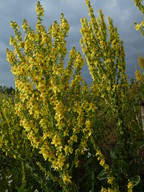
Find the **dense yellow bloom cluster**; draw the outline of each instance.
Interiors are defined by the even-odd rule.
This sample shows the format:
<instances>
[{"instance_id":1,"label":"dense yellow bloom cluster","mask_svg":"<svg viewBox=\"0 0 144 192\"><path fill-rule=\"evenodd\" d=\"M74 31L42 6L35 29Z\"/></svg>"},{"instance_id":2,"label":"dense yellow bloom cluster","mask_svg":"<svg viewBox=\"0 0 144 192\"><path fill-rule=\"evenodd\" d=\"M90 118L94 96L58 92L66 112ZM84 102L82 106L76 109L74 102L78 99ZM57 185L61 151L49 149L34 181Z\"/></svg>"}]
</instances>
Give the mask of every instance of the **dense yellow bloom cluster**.
<instances>
[{"instance_id":1,"label":"dense yellow bloom cluster","mask_svg":"<svg viewBox=\"0 0 144 192\"><path fill-rule=\"evenodd\" d=\"M136 80L142 82L144 80L143 76L140 71L136 68L135 77L136 75Z\"/></svg>"},{"instance_id":2,"label":"dense yellow bloom cluster","mask_svg":"<svg viewBox=\"0 0 144 192\"><path fill-rule=\"evenodd\" d=\"M44 11L42 7L42 6L38 0L38 2L36 7L36 11L39 17L40 16L44 16Z\"/></svg>"},{"instance_id":3,"label":"dense yellow bloom cluster","mask_svg":"<svg viewBox=\"0 0 144 192\"><path fill-rule=\"evenodd\" d=\"M144 76L141 72L140 69L139 71L136 65L136 70L135 74L136 78L137 81L142 83L143 81L144 83ZM142 70L143 72L144 70L144 57L143 59L139 53L138 63L140 67Z\"/></svg>"},{"instance_id":4,"label":"dense yellow bloom cluster","mask_svg":"<svg viewBox=\"0 0 144 192\"><path fill-rule=\"evenodd\" d=\"M107 28L106 24L104 20L104 16L101 10L99 10L99 17L95 19L95 16L89 0L87 0L86 3L88 7L91 20L89 23L86 18L81 19L82 28L81 29L82 38L80 41L82 48L84 54L89 68L90 73L93 79L92 91L96 93L101 96L108 106L114 109L116 100L113 97L113 95L121 97L122 92L126 89L127 85L127 78L125 72L126 72L125 65L125 54L123 46L123 41L120 40L119 35L117 31L117 28L113 26L113 22L111 18L108 17L109 40L107 34ZM119 85L120 80L122 83ZM120 94L120 90L122 90L121 92Z\"/></svg>"},{"instance_id":5,"label":"dense yellow bloom cluster","mask_svg":"<svg viewBox=\"0 0 144 192\"><path fill-rule=\"evenodd\" d=\"M65 37L67 36L69 29L69 25L63 14L61 14L60 25L55 21L53 25L49 27L48 31L46 31L42 24L42 18L44 14L44 11L39 1L36 8L38 22L37 22L35 31L30 28L26 20L23 21L22 27L26 34L24 40L22 39L22 35L16 22L11 22L11 25L15 33L15 37L10 37L10 45L14 47L14 51L13 52L7 49L7 59L11 64L12 72L15 76L15 84L17 91L17 101L15 104L15 110L20 119L20 123L24 128L30 141L32 146L39 149L40 154L42 154L45 160L50 162L53 168L59 172L63 172L63 176L62 178L64 183L71 183L71 177L69 171L70 167L68 159L74 154L73 160L76 166L78 165L78 158L80 154L84 154L87 146L87 142L91 134L91 128L89 120L85 122L86 116L85 112L88 108L88 104L86 99L82 99L81 93L88 94L88 87L85 83L82 87L80 82L84 83L83 79L81 76L81 70L84 64L84 60L79 52L74 48L70 51L68 64L64 69L64 60L67 53ZM89 110L94 110L93 104L91 104ZM72 73L74 78L70 81ZM80 145L76 144L80 141Z\"/></svg>"},{"instance_id":6,"label":"dense yellow bloom cluster","mask_svg":"<svg viewBox=\"0 0 144 192\"><path fill-rule=\"evenodd\" d=\"M24 155L24 151L27 151L27 155L31 158L32 155L31 152L30 146L25 133L23 130L22 126L19 123L19 118L15 115L15 111L14 106L15 108L14 101L14 95L11 95L11 97L8 95L1 93L0 94L0 147L9 157L14 158L20 159L22 160ZM29 148L29 150L26 149Z\"/></svg>"}]
</instances>

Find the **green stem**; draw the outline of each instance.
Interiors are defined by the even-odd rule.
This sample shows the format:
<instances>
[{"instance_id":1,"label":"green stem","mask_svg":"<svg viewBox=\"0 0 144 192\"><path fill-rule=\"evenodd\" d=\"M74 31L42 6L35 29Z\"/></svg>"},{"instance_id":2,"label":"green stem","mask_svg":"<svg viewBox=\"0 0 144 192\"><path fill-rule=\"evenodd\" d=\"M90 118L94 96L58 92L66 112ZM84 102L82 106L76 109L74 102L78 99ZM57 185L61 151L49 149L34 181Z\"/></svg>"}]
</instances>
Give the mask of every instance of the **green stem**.
<instances>
[{"instance_id":1,"label":"green stem","mask_svg":"<svg viewBox=\"0 0 144 192\"><path fill-rule=\"evenodd\" d=\"M95 192L94 187L94 169L92 169L91 174L91 192Z\"/></svg>"},{"instance_id":2,"label":"green stem","mask_svg":"<svg viewBox=\"0 0 144 192\"><path fill-rule=\"evenodd\" d=\"M24 190L26 188L26 184L25 171L24 164L22 160L21 164L22 170L22 185L21 185Z\"/></svg>"}]
</instances>

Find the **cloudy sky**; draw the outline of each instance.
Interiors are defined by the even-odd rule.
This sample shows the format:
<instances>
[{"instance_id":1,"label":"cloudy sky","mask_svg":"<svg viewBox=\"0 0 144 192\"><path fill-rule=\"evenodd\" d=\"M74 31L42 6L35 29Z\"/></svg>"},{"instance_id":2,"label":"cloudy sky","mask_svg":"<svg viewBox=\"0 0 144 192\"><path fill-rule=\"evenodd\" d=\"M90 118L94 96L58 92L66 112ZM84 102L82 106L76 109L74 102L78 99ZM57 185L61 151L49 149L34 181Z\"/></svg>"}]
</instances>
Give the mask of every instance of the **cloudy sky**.
<instances>
[{"instance_id":1,"label":"cloudy sky","mask_svg":"<svg viewBox=\"0 0 144 192\"><path fill-rule=\"evenodd\" d=\"M106 22L109 15L113 20L114 24L117 28L121 38L124 42L126 56L127 74L129 79L134 78L135 66L138 62L137 63L139 51L143 57L144 55L144 40L140 32L135 30L134 26L134 22L140 23L143 18L142 14L134 4L133 0L91 0L91 3L95 11L95 15L98 16L98 10L101 8L105 16L105 20ZM37 0L0 0L0 84L8 86L8 87L13 86L14 88L14 78L11 72L11 68L9 64L6 59L6 48L10 48L9 43L10 35L14 35L13 31L10 26L10 20L15 21L21 26L24 18L28 21L29 25L33 28L35 28L36 20L36 15L35 11ZM67 41L68 50L74 46L81 51L81 48L79 44L79 41L81 37L80 30L81 25L80 22L80 18L86 17L89 18L88 14L88 10L85 4L85 0L41 0L41 5L42 4L45 11L44 24L46 28L56 20L59 22L61 12L63 12L71 27ZM87 67L85 66L83 70L83 75L85 80L90 84L91 80Z\"/></svg>"}]
</instances>

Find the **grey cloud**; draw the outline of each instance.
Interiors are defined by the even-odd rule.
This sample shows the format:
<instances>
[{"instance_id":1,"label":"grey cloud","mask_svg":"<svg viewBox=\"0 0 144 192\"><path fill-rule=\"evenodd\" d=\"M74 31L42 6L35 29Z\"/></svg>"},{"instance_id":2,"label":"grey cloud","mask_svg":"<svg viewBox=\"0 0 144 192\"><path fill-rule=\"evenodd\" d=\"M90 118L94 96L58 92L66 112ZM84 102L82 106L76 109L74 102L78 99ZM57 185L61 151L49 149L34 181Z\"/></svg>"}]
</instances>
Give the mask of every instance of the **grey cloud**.
<instances>
[{"instance_id":1,"label":"grey cloud","mask_svg":"<svg viewBox=\"0 0 144 192\"><path fill-rule=\"evenodd\" d=\"M142 14L134 4L133 0L108 0L110 1L102 0L91 0L95 15L98 16L98 9L102 9L105 16L105 20L106 22L109 15L113 20L114 24L118 29L120 35L120 39L124 41L126 55L127 73L129 77L134 77L135 66L137 64L138 54L139 51L143 57L144 53L143 38L139 32L135 31L134 26L134 22L140 23L143 18ZM10 26L10 21L12 20L17 22L21 26L23 20L25 17L29 24L33 28L35 28L36 20L36 15L35 10L37 1L31 1L27 0L23 1L15 0L9 0L5 1L0 1L0 84L4 84L8 86L14 85L14 78L10 70L10 66L6 60L5 50L9 45L9 39L10 35L13 35L13 31ZM41 0L41 2L45 11L45 14L43 22L46 28L56 20L60 23L60 16L61 12L63 12L70 25L70 29L69 34L67 39L67 43L68 51L74 46L81 51L79 41L81 37L80 30L81 27L80 18L87 17L89 21L88 10L85 4L85 0L49 0ZM83 69L83 74L84 78L87 82L91 82L91 78L88 70L86 65Z\"/></svg>"}]
</instances>

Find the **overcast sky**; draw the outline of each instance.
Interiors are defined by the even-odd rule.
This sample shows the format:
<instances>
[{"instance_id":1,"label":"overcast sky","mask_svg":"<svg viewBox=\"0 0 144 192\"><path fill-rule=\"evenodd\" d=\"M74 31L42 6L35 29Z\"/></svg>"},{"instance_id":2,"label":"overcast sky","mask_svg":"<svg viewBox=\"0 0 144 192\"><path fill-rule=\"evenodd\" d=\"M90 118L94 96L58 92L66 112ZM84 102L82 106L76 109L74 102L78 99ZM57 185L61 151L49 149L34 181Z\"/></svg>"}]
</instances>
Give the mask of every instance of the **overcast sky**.
<instances>
[{"instance_id":1,"label":"overcast sky","mask_svg":"<svg viewBox=\"0 0 144 192\"><path fill-rule=\"evenodd\" d=\"M127 74L129 78L134 78L135 66L138 62L137 63L139 51L143 57L144 55L144 40L140 32L135 30L134 26L134 22L140 23L143 18L142 14L134 4L133 0L91 0L91 5L93 6L96 16L98 16L98 10L101 8L105 16L105 20L106 22L109 15L113 20L114 24L118 29L120 35L120 39L124 41L124 45L126 56ZM9 64L6 59L6 48L10 48L9 41L10 35L14 35L13 31L10 26L10 20L15 21L21 26L24 18L28 21L29 25L33 28L35 28L36 20L36 14L35 10L37 1L31 0L0 0L0 84L5 85L9 87L12 86L14 87L14 77L11 72L11 68ZM69 35L67 39L67 44L69 50L74 46L81 51L81 48L79 44L79 41L81 37L80 30L81 27L80 18L86 17L89 18L88 13L88 9L85 4L85 0L41 0L41 2L45 11L44 24L46 28L56 20L59 22L61 12L63 12L70 25L70 30ZM83 72L84 79L89 83L92 82L87 67L84 67Z\"/></svg>"}]
</instances>

